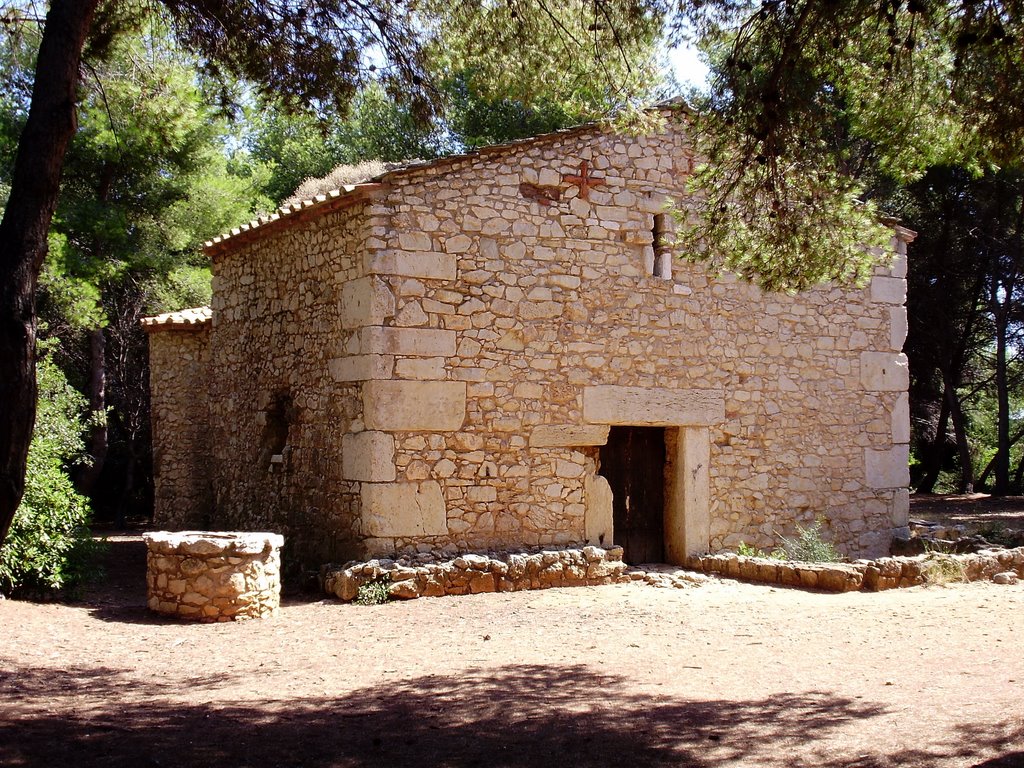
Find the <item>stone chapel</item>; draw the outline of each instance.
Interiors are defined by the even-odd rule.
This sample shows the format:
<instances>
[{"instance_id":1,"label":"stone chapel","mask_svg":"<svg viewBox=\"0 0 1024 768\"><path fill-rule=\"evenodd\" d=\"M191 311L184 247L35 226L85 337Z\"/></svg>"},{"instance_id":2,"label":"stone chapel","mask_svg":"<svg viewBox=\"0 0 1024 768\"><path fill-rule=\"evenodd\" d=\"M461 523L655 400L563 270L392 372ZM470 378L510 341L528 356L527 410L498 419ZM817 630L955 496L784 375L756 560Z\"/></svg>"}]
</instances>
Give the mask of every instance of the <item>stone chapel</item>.
<instances>
[{"instance_id":1,"label":"stone chapel","mask_svg":"<svg viewBox=\"0 0 1024 768\"><path fill-rule=\"evenodd\" d=\"M839 549L854 557L886 554L892 537L906 531L908 508L908 366L901 349L906 335L906 247L915 234L897 226L866 288L826 285L798 295L768 294L729 275L710 277L704 268L673 257L666 200L684 201L694 161L683 114L666 108L666 127L651 135L625 136L604 125L589 125L397 169L263 217L207 244L214 274L212 306L145 319L150 345L156 524L168 528L261 529L285 534L291 560L313 567L328 561L416 551L468 552L584 543L624 546L626 562L681 562L685 556L748 544L768 548L819 516Z\"/></svg>"}]
</instances>

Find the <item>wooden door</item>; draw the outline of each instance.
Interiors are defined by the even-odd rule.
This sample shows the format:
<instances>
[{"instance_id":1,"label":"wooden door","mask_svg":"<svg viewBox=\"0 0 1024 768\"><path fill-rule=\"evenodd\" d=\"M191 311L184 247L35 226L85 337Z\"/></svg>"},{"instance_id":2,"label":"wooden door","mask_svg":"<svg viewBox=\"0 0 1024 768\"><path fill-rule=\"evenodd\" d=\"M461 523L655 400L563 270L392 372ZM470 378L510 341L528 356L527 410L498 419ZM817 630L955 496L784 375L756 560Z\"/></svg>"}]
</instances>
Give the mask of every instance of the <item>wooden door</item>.
<instances>
[{"instance_id":1,"label":"wooden door","mask_svg":"<svg viewBox=\"0 0 1024 768\"><path fill-rule=\"evenodd\" d=\"M624 561L631 564L664 562L665 443L664 428L654 427L612 426L610 430L608 442L600 450L600 472L608 481L613 493L613 540L624 548Z\"/></svg>"}]
</instances>

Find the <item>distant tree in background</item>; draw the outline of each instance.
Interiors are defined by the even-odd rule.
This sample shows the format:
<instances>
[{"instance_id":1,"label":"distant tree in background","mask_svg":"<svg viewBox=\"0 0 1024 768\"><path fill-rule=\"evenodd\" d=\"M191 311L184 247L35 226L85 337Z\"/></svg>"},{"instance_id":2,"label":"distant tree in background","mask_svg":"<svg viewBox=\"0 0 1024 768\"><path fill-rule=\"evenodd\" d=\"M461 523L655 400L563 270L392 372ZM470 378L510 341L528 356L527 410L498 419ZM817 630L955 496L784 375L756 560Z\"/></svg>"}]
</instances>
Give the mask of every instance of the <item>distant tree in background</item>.
<instances>
[{"instance_id":1,"label":"distant tree in background","mask_svg":"<svg viewBox=\"0 0 1024 768\"><path fill-rule=\"evenodd\" d=\"M1022 398L1021 337L1024 326L1024 254L1022 250L1024 198L1024 175L1010 168L978 175L963 167L936 167L897 196L895 207L908 225L918 230L908 273L908 312L910 324L906 350L911 362L911 387L916 463L913 481L919 492L933 492L943 472L954 469L957 480L950 489L961 492L986 489L998 494L1021 491L1024 427L1020 404Z\"/></svg>"}]
</instances>

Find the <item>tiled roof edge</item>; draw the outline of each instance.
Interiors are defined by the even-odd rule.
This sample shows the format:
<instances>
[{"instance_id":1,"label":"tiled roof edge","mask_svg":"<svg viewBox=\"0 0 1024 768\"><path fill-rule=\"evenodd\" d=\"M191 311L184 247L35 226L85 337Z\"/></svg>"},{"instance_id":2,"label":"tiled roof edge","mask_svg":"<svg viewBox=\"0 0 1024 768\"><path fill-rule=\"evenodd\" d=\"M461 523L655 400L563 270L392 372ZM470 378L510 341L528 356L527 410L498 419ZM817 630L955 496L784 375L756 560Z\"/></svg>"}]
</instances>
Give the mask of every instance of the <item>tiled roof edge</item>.
<instances>
[{"instance_id":1,"label":"tiled roof edge","mask_svg":"<svg viewBox=\"0 0 1024 768\"><path fill-rule=\"evenodd\" d=\"M210 323L212 318L212 312L211 307L205 307L190 308L142 318L140 322L144 331L149 332L169 330L184 330L197 331L202 329Z\"/></svg>"},{"instance_id":2,"label":"tiled roof edge","mask_svg":"<svg viewBox=\"0 0 1024 768\"><path fill-rule=\"evenodd\" d=\"M309 216L318 215L341 208L365 198L374 192L387 188L388 182L421 171L438 169L464 161L502 154L522 147L608 127L608 121L593 121L580 125L499 144L488 145L465 153L445 156L427 161L420 161L389 170L363 183L348 185L300 202L281 207L273 213L249 222L205 243L204 250L212 258L236 246L281 227L307 220ZM653 105L650 109L666 112L687 111L687 105L674 100Z\"/></svg>"}]
</instances>

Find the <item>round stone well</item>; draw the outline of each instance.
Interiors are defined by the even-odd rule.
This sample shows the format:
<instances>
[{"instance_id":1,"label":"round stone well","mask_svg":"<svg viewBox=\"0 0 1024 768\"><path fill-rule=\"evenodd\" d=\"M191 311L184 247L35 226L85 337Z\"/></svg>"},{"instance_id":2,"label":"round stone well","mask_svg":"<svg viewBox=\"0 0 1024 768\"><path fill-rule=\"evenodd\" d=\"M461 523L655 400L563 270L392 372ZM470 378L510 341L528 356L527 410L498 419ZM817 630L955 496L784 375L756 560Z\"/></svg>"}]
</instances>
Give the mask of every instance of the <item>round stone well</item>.
<instances>
[{"instance_id":1,"label":"round stone well","mask_svg":"<svg viewBox=\"0 0 1024 768\"><path fill-rule=\"evenodd\" d=\"M281 535L262 532L159 531L144 534L147 547L148 608L159 613L185 619L211 622L265 617L275 613L280 604L280 549L284 542Z\"/></svg>"}]
</instances>

